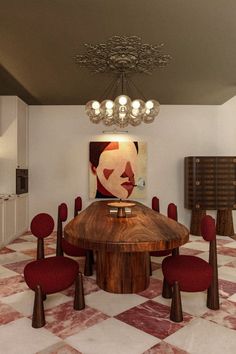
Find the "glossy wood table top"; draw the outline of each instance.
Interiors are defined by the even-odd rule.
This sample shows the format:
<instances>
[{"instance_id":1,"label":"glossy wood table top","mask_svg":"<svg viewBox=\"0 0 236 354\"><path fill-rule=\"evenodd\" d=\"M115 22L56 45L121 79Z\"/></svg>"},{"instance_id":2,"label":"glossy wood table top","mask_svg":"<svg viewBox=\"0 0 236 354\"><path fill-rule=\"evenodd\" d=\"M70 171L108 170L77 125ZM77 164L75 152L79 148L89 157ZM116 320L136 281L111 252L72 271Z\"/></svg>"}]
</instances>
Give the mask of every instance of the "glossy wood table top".
<instances>
[{"instance_id":1,"label":"glossy wood table top","mask_svg":"<svg viewBox=\"0 0 236 354\"><path fill-rule=\"evenodd\" d=\"M85 248L110 252L139 252L172 249L186 243L189 238L189 232L187 228L181 224L155 211L140 203L135 201L135 206L132 207L132 214L124 218L117 218L116 215L111 215L109 206L107 205L109 201L95 201L66 225L64 230L65 238L72 244Z\"/></svg>"}]
</instances>

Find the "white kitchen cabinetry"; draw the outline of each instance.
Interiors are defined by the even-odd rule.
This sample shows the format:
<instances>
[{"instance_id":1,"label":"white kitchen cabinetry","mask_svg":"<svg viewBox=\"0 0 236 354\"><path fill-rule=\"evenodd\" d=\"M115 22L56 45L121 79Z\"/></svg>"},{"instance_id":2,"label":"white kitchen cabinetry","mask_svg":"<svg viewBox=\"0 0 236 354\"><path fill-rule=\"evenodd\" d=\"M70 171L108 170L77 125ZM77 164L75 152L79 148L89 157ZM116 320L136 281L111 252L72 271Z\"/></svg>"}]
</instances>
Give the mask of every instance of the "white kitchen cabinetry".
<instances>
[{"instance_id":1,"label":"white kitchen cabinetry","mask_svg":"<svg viewBox=\"0 0 236 354\"><path fill-rule=\"evenodd\" d=\"M16 197L16 236L18 236L24 233L28 228L28 195L26 194L21 194Z\"/></svg>"},{"instance_id":2,"label":"white kitchen cabinetry","mask_svg":"<svg viewBox=\"0 0 236 354\"><path fill-rule=\"evenodd\" d=\"M1 172L0 177L0 193L5 194L16 194L16 168L21 168L23 169L28 168L28 105L24 103L21 99L16 96L0 96L0 117L1 121L0 144L0 150L1 154L0 163L0 168Z\"/></svg>"},{"instance_id":3,"label":"white kitchen cabinetry","mask_svg":"<svg viewBox=\"0 0 236 354\"><path fill-rule=\"evenodd\" d=\"M14 197L9 197L9 199L8 200L4 200L4 244L8 243L14 239L16 235L16 221L15 223L16 215L16 210L15 206L16 198Z\"/></svg>"},{"instance_id":4,"label":"white kitchen cabinetry","mask_svg":"<svg viewBox=\"0 0 236 354\"><path fill-rule=\"evenodd\" d=\"M28 194L23 194L19 196L10 196L0 200L0 248L8 244L16 238L21 235L28 230Z\"/></svg>"},{"instance_id":5,"label":"white kitchen cabinetry","mask_svg":"<svg viewBox=\"0 0 236 354\"><path fill-rule=\"evenodd\" d=\"M17 98L16 104L16 108L17 128L17 168L28 168L28 105L25 104L22 100L18 99Z\"/></svg>"}]
</instances>

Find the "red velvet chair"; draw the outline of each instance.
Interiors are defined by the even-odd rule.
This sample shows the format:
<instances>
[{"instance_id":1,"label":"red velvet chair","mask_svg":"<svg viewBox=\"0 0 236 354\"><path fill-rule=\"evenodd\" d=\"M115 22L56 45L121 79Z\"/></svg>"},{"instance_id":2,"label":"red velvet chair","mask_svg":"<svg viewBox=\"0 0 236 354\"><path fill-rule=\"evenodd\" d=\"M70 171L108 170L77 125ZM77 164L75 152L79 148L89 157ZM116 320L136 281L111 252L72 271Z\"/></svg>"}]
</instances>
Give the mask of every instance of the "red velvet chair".
<instances>
[{"instance_id":1,"label":"red velvet chair","mask_svg":"<svg viewBox=\"0 0 236 354\"><path fill-rule=\"evenodd\" d=\"M58 211L57 234L57 240L56 255L59 256L63 256L64 252L67 255L75 257L85 257L84 275L88 276L92 276L93 272L91 255L91 251L86 249L75 246L69 243L63 236L63 222L67 221L68 213L68 209L66 203L61 203L58 207ZM75 198L74 212L74 216L76 216L81 209L82 207L82 201L80 197Z\"/></svg>"},{"instance_id":2,"label":"red velvet chair","mask_svg":"<svg viewBox=\"0 0 236 354\"><path fill-rule=\"evenodd\" d=\"M24 269L24 277L27 284L35 293L32 321L32 327L37 328L43 327L45 324L45 318L43 300L46 300L46 295L56 293L68 288L75 282L74 310L81 310L85 307L84 298L82 275L79 271L79 266L77 262L67 257L56 256L44 258L44 238L50 235L54 228L54 222L52 217L48 214L44 213L40 213L34 217L31 223L31 231L33 235L37 237L37 260L27 264Z\"/></svg>"},{"instance_id":3,"label":"red velvet chair","mask_svg":"<svg viewBox=\"0 0 236 354\"><path fill-rule=\"evenodd\" d=\"M155 257L163 257L171 254L172 253L174 255L179 253L179 251L177 247L176 249L170 250L152 251L150 253L150 257L152 256ZM170 203L168 206L167 211L167 215L168 217L173 219L173 220L177 221L177 208L175 204L174 203ZM159 214L160 210L160 207L159 198L157 198L156 196L152 198L152 209L158 212ZM150 258L150 276L151 274L152 276L151 260Z\"/></svg>"},{"instance_id":4,"label":"red velvet chair","mask_svg":"<svg viewBox=\"0 0 236 354\"><path fill-rule=\"evenodd\" d=\"M215 221L211 216L208 215L203 217L201 223L201 230L202 236L206 241L210 242L209 257L209 262L195 256L185 255L170 256L164 259L162 263L162 269L164 277L163 286L163 297L168 298L172 297L170 316L170 319L175 322L180 322L183 320L181 299L180 291L193 292L203 291L207 289L207 307L214 310L219 309L218 271L217 266L216 237Z\"/></svg>"}]
</instances>

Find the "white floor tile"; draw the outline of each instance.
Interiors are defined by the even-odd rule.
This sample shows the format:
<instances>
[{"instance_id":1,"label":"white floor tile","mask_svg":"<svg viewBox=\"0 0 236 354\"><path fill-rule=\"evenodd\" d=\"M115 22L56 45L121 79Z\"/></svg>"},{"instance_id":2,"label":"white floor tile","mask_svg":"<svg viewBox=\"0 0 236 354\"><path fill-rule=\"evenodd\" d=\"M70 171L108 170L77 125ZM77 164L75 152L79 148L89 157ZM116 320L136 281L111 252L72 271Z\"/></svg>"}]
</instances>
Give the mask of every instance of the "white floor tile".
<instances>
[{"instance_id":1,"label":"white floor tile","mask_svg":"<svg viewBox=\"0 0 236 354\"><path fill-rule=\"evenodd\" d=\"M185 312L194 316L201 316L205 313L209 311L206 304L207 300L207 294L204 292L197 292L193 293L185 292L181 292L182 309L184 313ZM161 295L151 299L157 302L165 305L170 306L171 302L171 299L167 299L163 298Z\"/></svg>"},{"instance_id":2,"label":"white floor tile","mask_svg":"<svg viewBox=\"0 0 236 354\"><path fill-rule=\"evenodd\" d=\"M78 350L85 354L140 354L152 346L160 342L159 339L137 329L113 318L110 318L85 330L66 339L65 341Z\"/></svg>"},{"instance_id":3,"label":"white floor tile","mask_svg":"<svg viewBox=\"0 0 236 354\"><path fill-rule=\"evenodd\" d=\"M8 248L16 251L21 251L31 249L36 249L37 247L37 243L33 242L22 242L20 243L15 243L8 245Z\"/></svg>"},{"instance_id":4,"label":"white floor tile","mask_svg":"<svg viewBox=\"0 0 236 354\"><path fill-rule=\"evenodd\" d=\"M227 243L225 246L225 247L230 248L236 249L236 241L232 241L234 242Z\"/></svg>"},{"instance_id":5,"label":"white floor tile","mask_svg":"<svg viewBox=\"0 0 236 354\"><path fill-rule=\"evenodd\" d=\"M227 299L233 302L236 302L236 294L234 294Z\"/></svg>"},{"instance_id":6,"label":"white floor tile","mask_svg":"<svg viewBox=\"0 0 236 354\"><path fill-rule=\"evenodd\" d=\"M235 259L235 257L225 255L217 254L217 258L218 266L222 266L230 262L233 262ZM209 258L209 252L204 252L197 255L197 257L199 257L203 259L208 262Z\"/></svg>"},{"instance_id":7,"label":"white floor tile","mask_svg":"<svg viewBox=\"0 0 236 354\"><path fill-rule=\"evenodd\" d=\"M14 276L19 275L19 274L2 266L0 266L0 278L4 278Z\"/></svg>"},{"instance_id":8,"label":"white floor tile","mask_svg":"<svg viewBox=\"0 0 236 354\"><path fill-rule=\"evenodd\" d=\"M25 316L29 316L32 315L34 299L34 292L30 290L29 290L22 292L5 297L1 299L1 302L9 305ZM72 298L65 295L61 293L57 293L55 294L47 295L47 299L44 302L44 309L52 308L66 302L71 301Z\"/></svg>"},{"instance_id":9,"label":"white floor tile","mask_svg":"<svg viewBox=\"0 0 236 354\"><path fill-rule=\"evenodd\" d=\"M181 245L181 249L183 247L187 248L192 249L203 251L208 251L209 249L209 242L189 242L191 243L187 243L182 246Z\"/></svg>"},{"instance_id":10,"label":"white floor tile","mask_svg":"<svg viewBox=\"0 0 236 354\"><path fill-rule=\"evenodd\" d=\"M153 257L152 255L151 260L152 262L156 263L161 264L164 259L166 256L162 257Z\"/></svg>"},{"instance_id":11,"label":"white floor tile","mask_svg":"<svg viewBox=\"0 0 236 354\"><path fill-rule=\"evenodd\" d=\"M166 338L165 337L165 341L182 349L192 354L231 354L236 353L236 333L235 331L205 320L200 318L192 321L187 325L178 331Z\"/></svg>"},{"instance_id":12,"label":"white floor tile","mask_svg":"<svg viewBox=\"0 0 236 354\"><path fill-rule=\"evenodd\" d=\"M221 279L228 280L226 281L236 282L236 272L235 268L224 266L223 266L218 269L218 277Z\"/></svg>"},{"instance_id":13,"label":"white floor tile","mask_svg":"<svg viewBox=\"0 0 236 354\"><path fill-rule=\"evenodd\" d=\"M85 297L85 303L89 306L98 310L110 316L114 316L130 308L138 305L148 300L141 296L134 294L115 294L107 292L101 290L90 294Z\"/></svg>"},{"instance_id":14,"label":"white floor tile","mask_svg":"<svg viewBox=\"0 0 236 354\"><path fill-rule=\"evenodd\" d=\"M163 280L163 275L161 267L160 269L158 269L152 272L152 277L160 280Z\"/></svg>"},{"instance_id":15,"label":"white floor tile","mask_svg":"<svg viewBox=\"0 0 236 354\"><path fill-rule=\"evenodd\" d=\"M216 238L219 239L230 241L232 241L232 238L228 236L216 235Z\"/></svg>"},{"instance_id":16,"label":"white floor tile","mask_svg":"<svg viewBox=\"0 0 236 354\"><path fill-rule=\"evenodd\" d=\"M0 340L1 346L0 351L4 354L32 354L50 345L60 341L58 337L52 334L44 328L34 329L31 325L31 320L27 318L23 318L12 322L0 327Z\"/></svg>"},{"instance_id":17,"label":"white floor tile","mask_svg":"<svg viewBox=\"0 0 236 354\"><path fill-rule=\"evenodd\" d=\"M34 259L30 256L26 255L19 252L14 252L12 253L11 253L0 255L0 265L8 264L13 263L14 263L25 260L29 260Z\"/></svg>"},{"instance_id":18,"label":"white floor tile","mask_svg":"<svg viewBox=\"0 0 236 354\"><path fill-rule=\"evenodd\" d=\"M189 240L192 241L201 241L202 240L202 236L191 235L190 233Z\"/></svg>"}]
</instances>

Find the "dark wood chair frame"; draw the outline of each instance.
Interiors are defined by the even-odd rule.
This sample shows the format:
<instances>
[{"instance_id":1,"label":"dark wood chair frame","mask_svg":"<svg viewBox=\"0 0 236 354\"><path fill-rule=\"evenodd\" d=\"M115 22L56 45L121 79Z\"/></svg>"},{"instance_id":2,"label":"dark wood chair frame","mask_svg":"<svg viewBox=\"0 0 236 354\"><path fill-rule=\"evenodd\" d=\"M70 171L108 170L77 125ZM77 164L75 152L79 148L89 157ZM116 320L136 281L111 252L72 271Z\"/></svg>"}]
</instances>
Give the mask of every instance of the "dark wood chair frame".
<instances>
[{"instance_id":1,"label":"dark wood chair frame","mask_svg":"<svg viewBox=\"0 0 236 354\"><path fill-rule=\"evenodd\" d=\"M213 272L212 281L210 286L207 290L207 308L214 310L218 310L220 306L219 305L219 297L218 276L217 257L216 238L210 242L209 251L209 264L213 267ZM180 289L178 281L175 281L172 288L168 283L164 277L163 283L162 296L165 298L172 298L171 305L170 315L170 319L175 322L179 322L183 321L182 305Z\"/></svg>"},{"instance_id":2,"label":"dark wood chair frame","mask_svg":"<svg viewBox=\"0 0 236 354\"><path fill-rule=\"evenodd\" d=\"M57 228L57 236L56 255L58 256L62 256L64 255L63 246L62 248L63 229L63 223L60 218L59 207L58 208ZM93 251L91 250L87 250L86 248L85 253L85 257L84 274L85 276L89 276L93 275L93 265L94 261L93 256ZM78 214L78 210L76 208L76 204L74 207L74 216L75 218Z\"/></svg>"},{"instance_id":3,"label":"dark wood chair frame","mask_svg":"<svg viewBox=\"0 0 236 354\"><path fill-rule=\"evenodd\" d=\"M173 249L171 253L172 253L173 257L175 255L179 255L179 248L174 248L176 249ZM150 275L151 277L152 275L152 268L151 257L151 253L149 259L149 263L150 271L149 269ZM158 209L151 208L154 210L158 212L159 213L160 211L159 206L158 204ZM152 198L152 199L153 200L155 197Z\"/></svg>"},{"instance_id":4,"label":"dark wood chair frame","mask_svg":"<svg viewBox=\"0 0 236 354\"><path fill-rule=\"evenodd\" d=\"M35 291L34 289L35 294L33 310L32 323L32 327L35 328L40 328L44 326L46 322L45 321L44 305L43 303L46 299L46 294L43 293L40 284L37 284ZM75 280L75 291L73 308L76 310L81 310L85 308L84 292L83 287L83 282L82 273L78 271L78 274ZM37 260L44 259L44 239L42 238L38 238L37 241Z\"/></svg>"}]
</instances>

